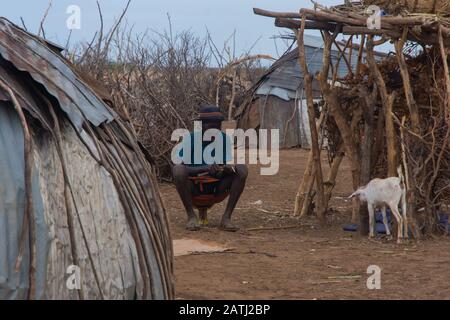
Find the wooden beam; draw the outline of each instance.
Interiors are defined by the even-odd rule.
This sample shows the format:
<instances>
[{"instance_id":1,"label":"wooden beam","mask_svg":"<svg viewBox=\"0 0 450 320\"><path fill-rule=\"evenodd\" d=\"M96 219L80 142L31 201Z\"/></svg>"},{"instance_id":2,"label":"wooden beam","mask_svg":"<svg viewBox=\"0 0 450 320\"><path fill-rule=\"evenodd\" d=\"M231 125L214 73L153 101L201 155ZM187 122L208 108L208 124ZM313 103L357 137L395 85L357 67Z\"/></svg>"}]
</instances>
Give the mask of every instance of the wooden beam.
<instances>
[{"instance_id":1,"label":"wooden beam","mask_svg":"<svg viewBox=\"0 0 450 320\"><path fill-rule=\"evenodd\" d=\"M399 65L400 72L402 77L405 96L407 105L410 113L412 125L413 132L419 133L420 127L419 110L414 98L409 75L408 69L404 55L403 50L404 44L406 40L408 31L407 26L404 29L402 38L394 42L396 53L397 60Z\"/></svg>"},{"instance_id":2,"label":"wooden beam","mask_svg":"<svg viewBox=\"0 0 450 320\"><path fill-rule=\"evenodd\" d=\"M362 86L358 88L361 99L361 106L364 123L364 137L361 146L361 161L360 184L365 186L370 180L373 166L372 159L373 161L375 127L374 114L378 94L376 86L373 86L373 90L370 94L365 86ZM369 231L368 214L368 210L366 205L362 203L359 211L360 213L360 233L365 236Z\"/></svg>"},{"instance_id":3,"label":"wooden beam","mask_svg":"<svg viewBox=\"0 0 450 320\"><path fill-rule=\"evenodd\" d=\"M277 12L265 10L257 8L253 8L253 10L254 14L263 16L267 17L278 18L288 18L301 19L301 15L299 13L285 12Z\"/></svg>"},{"instance_id":4,"label":"wooden beam","mask_svg":"<svg viewBox=\"0 0 450 320\"><path fill-rule=\"evenodd\" d=\"M381 21L384 22L388 23L392 25L411 25L409 26L417 25L421 25L426 22L426 18L418 16L419 17L413 17L393 16L383 16L385 17L381 17Z\"/></svg>"},{"instance_id":5,"label":"wooden beam","mask_svg":"<svg viewBox=\"0 0 450 320\"><path fill-rule=\"evenodd\" d=\"M387 144L388 172L388 177L397 176L397 160L395 132L392 115L392 109L395 96L395 91L391 94L388 93L384 80L375 60L373 50L373 37L369 35L366 43L367 53L366 58L373 77L380 93L383 106L383 111L385 114L386 140Z\"/></svg>"},{"instance_id":6,"label":"wooden beam","mask_svg":"<svg viewBox=\"0 0 450 320\"><path fill-rule=\"evenodd\" d=\"M313 152L311 148L308 158L306 167L304 172L302 181L297 192L294 209L294 216L299 215L302 217L306 212L306 208L309 208L309 204L305 205L310 197L311 192L313 188L315 177L313 167ZM322 127L325 116L325 112L322 112L317 125L317 129L320 133L321 126Z\"/></svg>"},{"instance_id":7,"label":"wooden beam","mask_svg":"<svg viewBox=\"0 0 450 320\"><path fill-rule=\"evenodd\" d=\"M344 146L345 145L341 144L338 149L331 165L330 168L326 182L324 182L325 186L325 203L327 207L329 202L331 198L332 192L336 183L337 173L338 175L339 169L339 168L345 155Z\"/></svg>"},{"instance_id":8,"label":"wooden beam","mask_svg":"<svg viewBox=\"0 0 450 320\"><path fill-rule=\"evenodd\" d=\"M439 43L440 52L444 68L444 75L445 79L444 79L446 86L447 103L447 107L445 110L445 115L447 123L447 125L449 125L450 117L449 119L450 109L450 77L449 72L448 59L447 52L445 47L443 38L442 33L442 26L440 26L439 29L438 33Z\"/></svg>"},{"instance_id":9,"label":"wooden beam","mask_svg":"<svg viewBox=\"0 0 450 320\"><path fill-rule=\"evenodd\" d=\"M303 13L301 27L297 35L297 39L299 50L299 63L302 69L304 81L308 110L308 114L311 136L311 146L314 164L317 195L316 208L316 213L320 223L325 224L326 222L326 209L324 206L324 190L319 143L318 134L316 126L312 82L312 76L309 72L306 60L305 47L303 39L306 23L306 15Z\"/></svg>"},{"instance_id":10,"label":"wooden beam","mask_svg":"<svg viewBox=\"0 0 450 320\"><path fill-rule=\"evenodd\" d=\"M365 45L366 35L362 35L360 46L358 50L358 56L356 70L356 76L359 77L362 65L362 61L364 48Z\"/></svg>"},{"instance_id":11,"label":"wooden beam","mask_svg":"<svg viewBox=\"0 0 450 320\"><path fill-rule=\"evenodd\" d=\"M305 9L305 8L300 10L300 12L306 14L309 20L329 21L348 25L363 26L367 26L367 21L363 19L358 19L342 16L342 15L329 12L313 10L314 9Z\"/></svg>"},{"instance_id":12,"label":"wooden beam","mask_svg":"<svg viewBox=\"0 0 450 320\"><path fill-rule=\"evenodd\" d=\"M343 34L347 34L351 35L356 34L379 35L387 35L394 38L398 38L402 36L400 32L386 29L370 29L366 27L350 26L344 26L343 29Z\"/></svg>"},{"instance_id":13,"label":"wooden beam","mask_svg":"<svg viewBox=\"0 0 450 320\"><path fill-rule=\"evenodd\" d=\"M275 26L280 27L292 29L300 29L301 25L301 21L296 19L279 18L275 18ZM335 30L336 26L336 24L332 23L313 21L306 21L305 25L305 29L315 29L331 31L331 32Z\"/></svg>"}]
</instances>

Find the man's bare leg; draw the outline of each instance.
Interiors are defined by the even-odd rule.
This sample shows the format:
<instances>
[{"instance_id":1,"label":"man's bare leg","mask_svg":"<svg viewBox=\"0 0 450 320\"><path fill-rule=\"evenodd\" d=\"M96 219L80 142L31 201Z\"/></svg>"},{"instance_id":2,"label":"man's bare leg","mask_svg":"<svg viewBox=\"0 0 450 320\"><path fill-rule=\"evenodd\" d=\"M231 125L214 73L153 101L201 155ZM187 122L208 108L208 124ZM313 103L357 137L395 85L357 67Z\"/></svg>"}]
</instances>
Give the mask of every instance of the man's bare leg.
<instances>
[{"instance_id":1,"label":"man's bare leg","mask_svg":"<svg viewBox=\"0 0 450 320\"><path fill-rule=\"evenodd\" d=\"M188 169L183 165L175 165L172 170L174 181L176 188L184 206L188 217L188 221L186 225L186 229L192 231L199 230L200 227L197 221L193 206L192 199L192 195L193 185L189 178Z\"/></svg>"},{"instance_id":2,"label":"man's bare leg","mask_svg":"<svg viewBox=\"0 0 450 320\"><path fill-rule=\"evenodd\" d=\"M245 187L246 181L248 174L248 168L244 165L235 165L235 173L230 176L225 177L223 182L219 187L220 192L221 191L226 189L230 189L230 193L227 205L221 221L220 229L233 232L240 229L231 223L231 218L232 214L241 195Z\"/></svg>"}]
</instances>

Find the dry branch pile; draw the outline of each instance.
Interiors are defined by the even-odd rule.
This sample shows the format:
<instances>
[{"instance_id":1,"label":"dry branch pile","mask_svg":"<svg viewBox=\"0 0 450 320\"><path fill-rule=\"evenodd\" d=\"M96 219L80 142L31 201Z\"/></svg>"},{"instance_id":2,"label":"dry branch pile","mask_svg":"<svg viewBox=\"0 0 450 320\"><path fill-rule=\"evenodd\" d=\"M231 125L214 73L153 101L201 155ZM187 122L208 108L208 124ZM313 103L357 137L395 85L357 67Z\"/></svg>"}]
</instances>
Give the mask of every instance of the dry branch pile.
<instances>
[{"instance_id":1,"label":"dry branch pile","mask_svg":"<svg viewBox=\"0 0 450 320\"><path fill-rule=\"evenodd\" d=\"M391 14L408 13L431 13L446 14L450 14L450 3L446 0L382 0L363 0L364 5L376 5L381 7L385 9L385 11Z\"/></svg>"},{"instance_id":2,"label":"dry branch pile","mask_svg":"<svg viewBox=\"0 0 450 320\"><path fill-rule=\"evenodd\" d=\"M231 118L246 90L262 70L259 64L259 59L266 59L271 57L257 55L253 56L245 53L241 56L235 56L233 47L229 45L233 38L219 50L209 34L202 38L189 31L173 33L171 26L166 33L148 32L142 35L135 35L127 24L120 19L109 32L99 31L90 43L82 44L71 50L70 57L82 74L92 74L96 77L90 82L94 87L96 82L102 83L98 87L106 86L104 98L110 99L124 117L132 122L135 128L140 142L154 156L158 178L171 179L171 151L175 143L171 139L172 132L176 129L183 128L191 129L199 107L204 104L216 104Z\"/></svg>"},{"instance_id":3,"label":"dry branch pile","mask_svg":"<svg viewBox=\"0 0 450 320\"><path fill-rule=\"evenodd\" d=\"M297 37L300 52L299 57L305 79L305 89L311 116L314 110L310 85L313 75L309 74L304 54L303 36L305 29L320 29L324 42L323 71L317 76L326 106L323 110L326 121L317 125L311 123L312 149L309 163L296 200L296 213L304 213L305 203L315 195L316 213L320 220L324 221L330 195L334 181L333 176L338 169L344 151L351 164L354 189L375 177L395 176L397 165L402 165L407 178L408 208L413 234L418 237L427 232L436 230L439 211L448 206L450 199L450 150L449 139L450 81L448 67L448 53L450 45L450 18L444 14L418 13L422 7L411 9L416 13L409 13L404 6L393 11L392 6L381 8L396 15L381 16L381 29L370 29L367 24L368 13L366 6L358 2L348 2L344 5L328 8L315 4L315 9L301 9L299 13L280 13L254 9L256 14L273 17L277 26L293 29ZM350 70L347 77L338 81L342 84L337 86L327 81L330 71L336 80L335 72L330 66L330 52L332 44L339 46L336 39L339 34L351 35L342 51L353 46L356 37L360 37L359 56L356 70ZM319 158L320 150L316 132L324 126L331 150L331 174L326 180L323 176ZM388 42L394 43L395 55L391 55L381 62L374 60L374 47ZM368 232L367 211L356 199L353 203L353 220L359 215L363 234ZM381 1L365 1L378 4L382 5ZM444 7L434 7L433 12ZM414 1L419 5L426 2Z\"/></svg>"}]
</instances>

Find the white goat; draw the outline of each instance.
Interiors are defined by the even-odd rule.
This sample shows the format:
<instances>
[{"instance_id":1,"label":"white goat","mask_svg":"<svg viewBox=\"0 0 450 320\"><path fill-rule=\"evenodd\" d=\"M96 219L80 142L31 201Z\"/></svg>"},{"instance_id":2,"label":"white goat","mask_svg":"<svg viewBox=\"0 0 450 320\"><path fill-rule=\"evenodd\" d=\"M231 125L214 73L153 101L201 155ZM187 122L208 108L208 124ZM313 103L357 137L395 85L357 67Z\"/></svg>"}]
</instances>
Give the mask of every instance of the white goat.
<instances>
[{"instance_id":1,"label":"white goat","mask_svg":"<svg viewBox=\"0 0 450 320\"><path fill-rule=\"evenodd\" d=\"M398 238L397 242L401 243L403 238L408 238L408 225L406 211L406 193L403 175L400 167L398 167L398 171L399 177L392 177L384 179L379 179L377 178L370 181L366 186L358 188L349 198L359 196L360 200L367 202L369 214L370 237L374 237L374 213L375 207L380 207L382 212L383 220L387 236L391 235L387 221L386 214L386 206L389 206L392 213L397 221L398 227ZM402 216L399 212L398 207L401 201L402 207Z\"/></svg>"}]
</instances>

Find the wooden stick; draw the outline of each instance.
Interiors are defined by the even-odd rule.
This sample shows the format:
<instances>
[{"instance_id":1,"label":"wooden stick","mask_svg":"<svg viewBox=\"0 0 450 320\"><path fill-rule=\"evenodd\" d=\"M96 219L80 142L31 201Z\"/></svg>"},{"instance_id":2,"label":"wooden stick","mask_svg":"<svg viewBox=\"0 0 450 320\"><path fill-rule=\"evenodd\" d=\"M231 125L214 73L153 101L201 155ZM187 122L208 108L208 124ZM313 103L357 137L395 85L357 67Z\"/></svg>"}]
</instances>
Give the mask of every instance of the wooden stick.
<instances>
[{"instance_id":1,"label":"wooden stick","mask_svg":"<svg viewBox=\"0 0 450 320\"><path fill-rule=\"evenodd\" d=\"M447 125L449 125L450 103L450 79L448 63L447 58L448 60L446 49L444 45L444 42L442 34L442 29L443 29L442 25L440 25L438 31L439 44L440 52L442 59L444 70L444 75L445 79L444 79L446 86L447 104L447 108L445 108L445 118L447 122Z\"/></svg>"},{"instance_id":2,"label":"wooden stick","mask_svg":"<svg viewBox=\"0 0 450 320\"><path fill-rule=\"evenodd\" d=\"M332 21L348 25L363 26L367 26L366 17L353 14L346 16L326 10L318 10L302 8L299 13L291 12L279 12L269 11L257 8L253 8L254 14L268 17L277 18L301 19L303 13L305 13L308 20ZM426 22L426 19L422 17L413 17L391 16L387 16L385 17L381 17L381 22L384 28L385 27L400 25L421 25Z\"/></svg>"},{"instance_id":3,"label":"wooden stick","mask_svg":"<svg viewBox=\"0 0 450 320\"><path fill-rule=\"evenodd\" d=\"M359 76L360 74L362 63L363 53L365 44L366 36L367 35L362 35L360 46L358 50L358 57L356 69L356 76Z\"/></svg>"},{"instance_id":4,"label":"wooden stick","mask_svg":"<svg viewBox=\"0 0 450 320\"><path fill-rule=\"evenodd\" d=\"M339 171L339 168L345 155L344 148L343 144L339 147L338 151L335 156L331 165L327 180L326 179L325 186L325 203L327 207L329 202L331 198L332 192L334 188L336 181L337 175Z\"/></svg>"},{"instance_id":5,"label":"wooden stick","mask_svg":"<svg viewBox=\"0 0 450 320\"><path fill-rule=\"evenodd\" d=\"M376 86L373 86L372 92L369 93L365 86L361 86L359 89L361 105L364 123L364 138L361 144L361 161L360 184L365 185L370 181L372 169L374 164L372 163L374 147L373 146L374 134L375 130L374 127L375 125L374 120L375 116L374 113L378 94ZM368 228L369 224L369 214L367 206L361 203L359 211L360 213L360 233L365 236L369 230Z\"/></svg>"},{"instance_id":6,"label":"wooden stick","mask_svg":"<svg viewBox=\"0 0 450 320\"><path fill-rule=\"evenodd\" d=\"M310 193L314 183L313 159L313 154L311 148L308 158L302 181L298 189L295 200L294 211L294 216L299 215L299 213L301 218L303 212L302 208L304 207L303 203L304 203L307 196ZM319 132L324 119L324 113L322 113L318 122L317 125Z\"/></svg>"},{"instance_id":7,"label":"wooden stick","mask_svg":"<svg viewBox=\"0 0 450 320\"><path fill-rule=\"evenodd\" d=\"M148 263L148 257L144 247L144 243L143 236L139 230L135 214L129 203L128 190L122 186L125 184L121 174L119 177L120 168L118 169L117 164L112 161L111 156L105 145L104 141L98 139L90 126L86 126L92 137L102 160L102 164L112 177L122 203L124 206L124 212L125 212L132 236L135 242L138 258L139 267L141 271L143 282L143 299L148 299L151 291L151 280L150 267Z\"/></svg>"},{"instance_id":8,"label":"wooden stick","mask_svg":"<svg viewBox=\"0 0 450 320\"><path fill-rule=\"evenodd\" d=\"M303 13L307 15L309 20L330 21L338 23L340 23L348 25L363 26L367 26L367 21L364 19L357 19L353 18L345 17L341 15L329 12L319 11L318 11L311 9L306 9L304 8L300 10L301 15ZM315 18L313 19L310 18Z\"/></svg>"},{"instance_id":9,"label":"wooden stick","mask_svg":"<svg viewBox=\"0 0 450 320\"><path fill-rule=\"evenodd\" d=\"M50 0L46 10L42 19L41 20L38 33L38 38L41 34L41 31L44 39L46 38L46 36L44 28L44 24L50 10L52 5L52 0Z\"/></svg>"},{"instance_id":10,"label":"wooden stick","mask_svg":"<svg viewBox=\"0 0 450 320\"><path fill-rule=\"evenodd\" d=\"M397 38L401 36L400 32L384 29L370 29L366 27L354 26L344 26L343 29L343 34L347 34L351 35L358 34L382 35L387 35L394 38Z\"/></svg>"},{"instance_id":11,"label":"wooden stick","mask_svg":"<svg viewBox=\"0 0 450 320\"><path fill-rule=\"evenodd\" d=\"M401 39L395 41L394 44L396 52L397 60L399 65L400 71L402 77L405 96L407 105L411 116L411 120L414 132L419 133L420 129L419 111L413 95L413 91L411 85L410 78L406 62L403 51L403 47L407 37L408 32L408 28L406 26L403 31L403 35Z\"/></svg>"},{"instance_id":12,"label":"wooden stick","mask_svg":"<svg viewBox=\"0 0 450 320\"><path fill-rule=\"evenodd\" d=\"M277 18L288 18L301 19L301 15L299 13L285 12L277 12L269 11L257 8L253 8L253 10L254 14L268 17Z\"/></svg>"},{"instance_id":13,"label":"wooden stick","mask_svg":"<svg viewBox=\"0 0 450 320\"><path fill-rule=\"evenodd\" d=\"M333 23L322 22L316 21L306 21L305 25L305 29L314 29L325 30L333 32L335 29L337 25ZM279 18L275 18L275 26L280 27L292 29L299 29L301 26L301 21L296 19Z\"/></svg>"},{"instance_id":14,"label":"wooden stick","mask_svg":"<svg viewBox=\"0 0 450 320\"><path fill-rule=\"evenodd\" d=\"M396 152L395 131L393 121L392 113L392 109L394 100L394 96L395 92L389 95L384 80L375 60L373 50L373 37L368 35L368 39L366 45L367 50L367 54L366 58L373 77L376 84L380 93L381 98L385 115L386 136L387 146L388 169L388 173L389 177L397 175L397 163L396 161L397 157Z\"/></svg>"},{"instance_id":15,"label":"wooden stick","mask_svg":"<svg viewBox=\"0 0 450 320\"><path fill-rule=\"evenodd\" d=\"M72 209L72 200L70 196L70 192L69 187L70 184L66 170L67 170L66 163L63 152L63 142L58 118L53 108L53 106L47 98L42 94L40 96L41 99L46 102L46 105L52 117L54 125L54 130L51 132L55 140L57 153L59 158L63 174L64 182L64 199L66 207L67 219L67 224L69 235L69 241L72 259L72 263L75 265L80 266L80 261L78 253L77 243L75 237L74 223L74 219ZM80 288L77 293L80 300L84 300L84 290L80 282ZM95 267L92 263L91 267L94 269Z\"/></svg>"},{"instance_id":16,"label":"wooden stick","mask_svg":"<svg viewBox=\"0 0 450 320\"><path fill-rule=\"evenodd\" d=\"M228 121L231 121L232 119L233 110L234 106L234 102L236 94L236 86L237 70L235 67L233 72L232 87L232 91L230 100L229 104L228 113Z\"/></svg>"},{"instance_id":17,"label":"wooden stick","mask_svg":"<svg viewBox=\"0 0 450 320\"><path fill-rule=\"evenodd\" d=\"M334 67L332 79L333 79L333 85L337 79L338 75L340 60L343 59L347 67L349 74L353 74L351 63L345 54L346 51L349 46L350 42L352 41L352 37L350 37L346 43L344 47L344 49L342 49L337 41L333 41L339 52L339 54L336 63ZM351 57L351 48L350 51L349 57Z\"/></svg>"},{"instance_id":18,"label":"wooden stick","mask_svg":"<svg viewBox=\"0 0 450 320\"><path fill-rule=\"evenodd\" d=\"M315 175L315 171L313 171L311 176L309 180L306 181L306 188L304 192L304 197L303 202L300 207L299 205L300 213L300 217L304 216L309 212L314 195L314 185L316 176ZM317 127L318 132L321 132L322 127L324 126L325 113L326 112L322 111ZM320 145L321 147L322 143L323 136L319 136L319 147ZM312 157L311 161L313 165L313 158L312 149L310 155Z\"/></svg>"},{"instance_id":19,"label":"wooden stick","mask_svg":"<svg viewBox=\"0 0 450 320\"><path fill-rule=\"evenodd\" d=\"M292 229L299 228L302 226L300 225L292 225L290 226L272 227L263 227L253 228L245 229L245 231L259 231L276 230L281 230Z\"/></svg>"},{"instance_id":20,"label":"wooden stick","mask_svg":"<svg viewBox=\"0 0 450 320\"><path fill-rule=\"evenodd\" d=\"M302 13L302 23L300 31L297 34L297 40L299 48L299 60L303 73L308 109L308 116L310 125L312 149L316 180L317 198L317 211L316 213L320 223L324 224L326 222L325 218L326 208L324 208L324 190L321 163L318 134L316 126L313 96L312 81L312 75L309 73L306 61L305 47L303 39L306 22L306 15Z\"/></svg>"},{"instance_id":21,"label":"wooden stick","mask_svg":"<svg viewBox=\"0 0 450 320\"><path fill-rule=\"evenodd\" d=\"M410 190L409 176L409 172L407 164L406 151L405 143L404 138L404 128L406 120L406 116L403 116L401 121L400 132L401 143L402 157L402 162L404 167L405 175L405 182L407 191Z\"/></svg>"}]
</instances>

